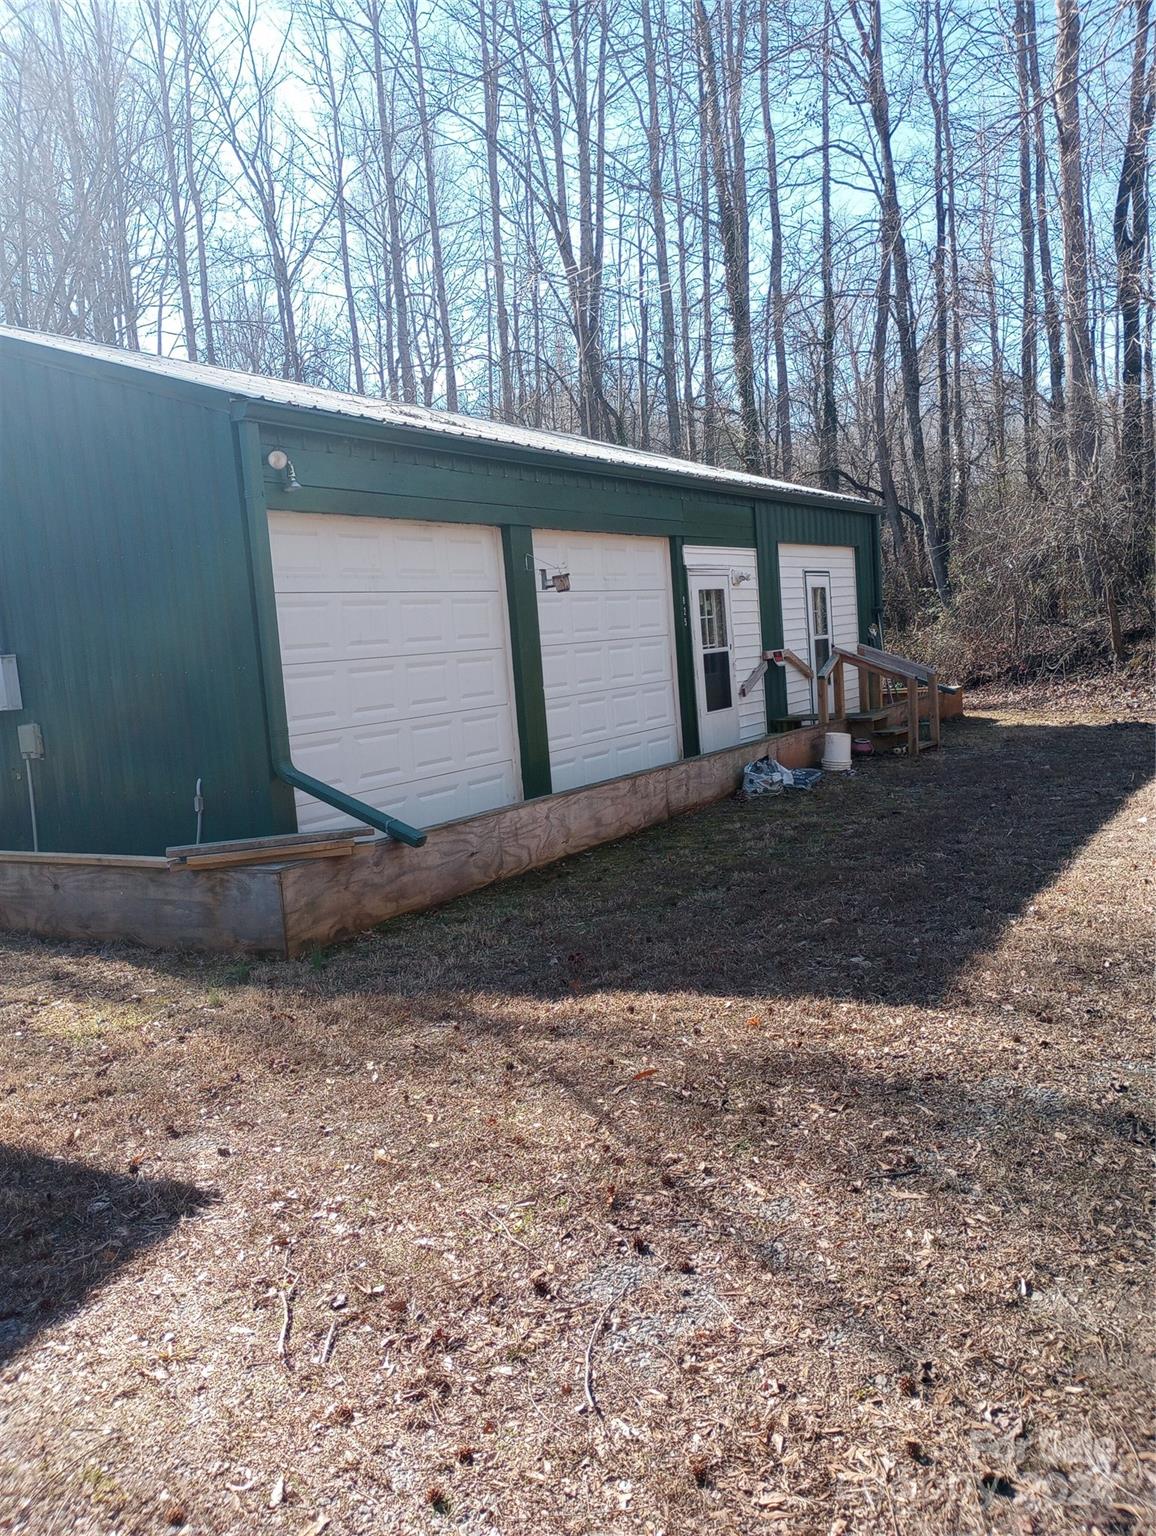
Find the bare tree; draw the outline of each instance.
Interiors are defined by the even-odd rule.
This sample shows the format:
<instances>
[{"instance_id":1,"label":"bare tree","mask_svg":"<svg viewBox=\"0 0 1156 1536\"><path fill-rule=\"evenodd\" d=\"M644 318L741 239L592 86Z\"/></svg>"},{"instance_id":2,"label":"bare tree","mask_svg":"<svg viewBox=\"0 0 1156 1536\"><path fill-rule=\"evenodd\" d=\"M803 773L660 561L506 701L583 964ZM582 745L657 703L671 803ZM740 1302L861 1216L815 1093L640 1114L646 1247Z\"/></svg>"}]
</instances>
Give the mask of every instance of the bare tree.
<instances>
[{"instance_id":1,"label":"bare tree","mask_svg":"<svg viewBox=\"0 0 1156 1536\"><path fill-rule=\"evenodd\" d=\"M1135 35L1129 86L1127 129L1113 213L1113 231L1117 265L1117 299L1122 337L1120 449L1123 485L1135 511L1152 510L1154 445L1147 431L1143 406L1143 348L1141 328L1144 271L1149 252L1148 149L1156 106L1156 48L1150 51L1151 11L1149 0L1135 0Z\"/></svg>"},{"instance_id":2,"label":"bare tree","mask_svg":"<svg viewBox=\"0 0 1156 1536\"><path fill-rule=\"evenodd\" d=\"M1059 197L1064 254L1064 328L1066 375L1066 439L1069 469L1074 481L1082 483L1090 471L1096 450L1097 428L1093 378L1093 359L1088 307L1088 243L1085 211L1079 86L1081 22L1078 0L1056 0L1057 42L1054 102L1059 152Z\"/></svg>"}]
</instances>

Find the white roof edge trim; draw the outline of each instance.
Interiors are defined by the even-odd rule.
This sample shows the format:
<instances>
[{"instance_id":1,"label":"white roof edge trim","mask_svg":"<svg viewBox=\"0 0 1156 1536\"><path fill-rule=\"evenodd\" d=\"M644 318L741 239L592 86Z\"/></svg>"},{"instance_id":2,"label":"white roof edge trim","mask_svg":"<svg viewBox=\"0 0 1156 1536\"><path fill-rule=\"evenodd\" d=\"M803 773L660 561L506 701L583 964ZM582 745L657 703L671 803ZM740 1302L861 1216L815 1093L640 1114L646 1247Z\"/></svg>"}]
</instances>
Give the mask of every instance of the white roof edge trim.
<instances>
[{"instance_id":1,"label":"white roof edge trim","mask_svg":"<svg viewBox=\"0 0 1156 1536\"><path fill-rule=\"evenodd\" d=\"M113 364L154 377L190 383L250 401L327 413L382 425L441 435L495 448L510 447L582 461L594 468L629 470L677 477L720 488L766 496L781 494L818 501L836 501L853 510L877 513L879 509L865 498L703 464L554 431L529 428L353 394L64 337L0 326L0 339L11 339L65 354Z\"/></svg>"}]
</instances>

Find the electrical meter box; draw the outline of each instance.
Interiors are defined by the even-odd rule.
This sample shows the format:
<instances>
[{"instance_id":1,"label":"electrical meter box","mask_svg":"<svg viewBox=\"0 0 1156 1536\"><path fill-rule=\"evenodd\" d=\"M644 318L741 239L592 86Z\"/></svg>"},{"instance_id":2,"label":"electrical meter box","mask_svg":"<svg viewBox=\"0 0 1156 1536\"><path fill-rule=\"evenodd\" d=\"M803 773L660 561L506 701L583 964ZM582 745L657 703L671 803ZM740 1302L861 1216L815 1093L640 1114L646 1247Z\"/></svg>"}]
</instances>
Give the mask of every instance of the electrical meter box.
<instances>
[{"instance_id":1,"label":"electrical meter box","mask_svg":"<svg viewBox=\"0 0 1156 1536\"><path fill-rule=\"evenodd\" d=\"M27 759L42 759L44 755L43 736L39 724L32 723L18 725L18 734L19 748L22 756Z\"/></svg>"},{"instance_id":2,"label":"electrical meter box","mask_svg":"<svg viewBox=\"0 0 1156 1536\"><path fill-rule=\"evenodd\" d=\"M0 711L10 711L19 710L23 707L16 656L12 654L0 655Z\"/></svg>"}]
</instances>

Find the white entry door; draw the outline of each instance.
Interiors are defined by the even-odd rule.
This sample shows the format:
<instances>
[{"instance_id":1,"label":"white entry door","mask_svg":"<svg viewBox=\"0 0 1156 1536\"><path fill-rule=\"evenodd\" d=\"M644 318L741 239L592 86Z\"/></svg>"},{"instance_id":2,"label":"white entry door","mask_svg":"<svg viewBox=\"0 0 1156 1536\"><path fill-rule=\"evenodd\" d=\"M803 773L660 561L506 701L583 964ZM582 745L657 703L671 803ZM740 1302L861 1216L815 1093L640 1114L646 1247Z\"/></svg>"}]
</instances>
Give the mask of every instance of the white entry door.
<instances>
[{"instance_id":1,"label":"white entry door","mask_svg":"<svg viewBox=\"0 0 1156 1536\"><path fill-rule=\"evenodd\" d=\"M728 573L720 571L713 573L693 573L688 578L693 643L695 650L695 681L701 752L715 751L736 744L740 738L737 691L734 662L734 639Z\"/></svg>"},{"instance_id":2,"label":"white entry door","mask_svg":"<svg viewBox=\"0 0 1156 1536\"><path fill-rule=\"evenodd\" d=\"M833 644L831 576L826 572L807 571L804 576L809 650L808 661L815 675L811 681L812 709L818 710L818 673L830 658Z\"/></svg>"}]
</instances>

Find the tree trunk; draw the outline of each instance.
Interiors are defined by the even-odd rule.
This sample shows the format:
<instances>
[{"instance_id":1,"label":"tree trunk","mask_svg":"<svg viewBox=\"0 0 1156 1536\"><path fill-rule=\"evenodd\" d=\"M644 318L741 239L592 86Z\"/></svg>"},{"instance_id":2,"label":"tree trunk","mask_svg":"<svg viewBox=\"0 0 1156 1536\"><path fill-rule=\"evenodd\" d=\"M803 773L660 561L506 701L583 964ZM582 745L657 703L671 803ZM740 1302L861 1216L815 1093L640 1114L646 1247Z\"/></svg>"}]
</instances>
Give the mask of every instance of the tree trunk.
<instances>
[{"instance_id":1,"label":"tree trunk","mask_svg":"<svg viewBox=\"0 0 1156 1536\"><path fill-rule=\"evenodd\" d=\"M883 67L882 22L880 0L847 0L861 40L866 67L865 85L879 150L881 177L881 218L884 248L890 251L894 274L896 326L900 353L900 368L910 441L912 466L927 554L936 590L942 603L950 603L952 592L949 571L949 531L940 523L928 472L921 411L919 362L909 270L893 156L889 98Z\"/></svg>"},{"instance_id":2,"label":"tree trunk","mask_svg":"<svg viewBox=\"0 0 1156 1536\"><path fill-rule=\"evenodd\" d=\"M384 59L381 32L381 0L367 0L367 15L372 38L373 76L382 180L386 196L387 230L390 286L392 290L394 334L393 341L401 383L402 397L405 403L416 403L417 391L411 337L409 307L395 158L393 107L387 99Z\"/></svg>"},{"instance_id":3,"label":"tree trunk","mask_svg":"<svg viewBox=\"0 0 1156 1536\"><path fill-rule=\"evenodd\" d=\"M1064 335L1065 347L1066 441L1069 472L1075 484L1085 484L1096 454L1096 409L1093 378L1093 359L1088 307L1088 241L1085 214L1080 105L1080 0L1056 0L1057 36L1054 104L1059 146L1059 189L1064 262Z\"/></svg>"},{"instance_id":4,"label":"tree trunk","mask_svg":"<svg viewBox=\"0 0 1156 1536\"><path fill-rule=\"evenodd\" d=\"M1025 475L1029 492L1036 493L1039 488L1037 307L1035 273L1035 219L1032 198L1031 163L1031 88L1028 67L1024 0L1015 0L1015 46L1018 93L1019 211L1022 281L1020 332L1020 368L1024 445Z\"/></svg>"},{"instance_id":5,"label":"tree trunk","mask_svg":"<svg viewBox=\"0 0 1156 1536\"><path fill-rule=\"evenodd\" d=\"M426 193L426 209L428 219L436 306L442 349L447 409L455 414L458 410L458 391L453 334L450 318L437 196L435 159L416 0L409 0L407 8L409 21L410 43L413 53L414 79Z\"/></svg>"},{"instance_id":6,"label":"tree trunk","mask_svg":"<svg viewBox=\"0 0 1156 1536\"><path fill-rule=\"evenodd\" d=\"M650 211L655 244L654 257L658 282L661 329L661 363L666 410L669 451L676 456L682 452L682 434L680 416L676 332L667 238L656 58L649 0L641 0L641 25L647 89L646 133Z\"/></svg>"},{"instance_id":7,"label":"tree trunk","mask_svg":"<svg viewBox=\"0 0 1156 1536\"><path fill-rule=\"evenodd\" d=\"M783 282L783 240L776 138L770 102L769 71L769 3L760 4L760 102L767 153L767 170L771 241L769 254L770 324L775 362L775 436L778 467L785 478L790 479L793 473L793 452L790 396L786 352Z\"/></svg>"},{"instance_id":8,"label":"tree trunk","mask_svg":"<svg viewBox=\"0 0 1156 1536\"><path fill-rule=\"evenodd\" d=\"M1032 118L1035 154L1034 181L1038 248L1045 331L1049 355L1050 411L1054 430L1060 430L1064 415L1064 357L1060 311L1053 270L1047 191L1047 172L1050 160L1045 131L1044 96L1041 81L1036 23L1035 0L1023 0L1024 42L1032 93Z\"/></svg>"},{"instance_id":9,"label":"tree trunk","mask_svg":"<svg viewBox=\"0 0 1156 1536\"><path fill-rule=\"evenodd\" d=\"M152 28L157 91L155 99L159 102L161 136L173 238L173 254L175 258L185 346L189 361L197 362L198 354L191 279L189 265L186 221L178 169L176 136L170 91L169 65L166 53L165 25L162 16L160 0L149 0L147 12Z\"/></svg>"},{"instance_id":10,"label":"tree trunk","mask_svg":"<svg viewBox=\"0 0 1156 1536\"><path fill-rule=\"evenodd\" d=\"M755 385L750 309L749 236L746 194L745 145L738 119L737 93L741 90L741 77L736 79L729 57L724 56L721 80L711 26L704 0L696 0L697 38L703 73L706 136L717 206L728 314L730 320L740 423L739 457L744 468L755 475L762 472L761 432ZM729 41L730 25L729 0L724 0L724 45ZM745 31L745 17L739 16L739 37Z\"/></svg>"},{"instance_id":11,"label":"tree trunk","mask_svg":"<svg viewBox=\"0 0 1156 1536\"><path fill-rule=\"evenodd\" d=\"M493 313L497 332L501 411L501 419L513 422L516 418L510 350L510 330L501 224L501 187L498 168L498 148L501 126L496 0L479 0L478 10L482 73L485 153L489 207L488 211L490 260L493 274Z\"/></svg>"},{"instance_id":12,"label":"tree trunk","mask_svg":"<svg viewBox=\"0 0 1156 1536\"><path fill-rule=\"evenodd\" d=\"M1114 207L1113 230L1117 267L1117 295L1122 343L1121 386L1120 461L1125 493L1135 515L1145 509L1145 438L1142 394L1143 378L1143 350L1141 336L1141 314L1144 270L1149 241L1147 144L1151 133L1156 86L1156 63L1149 67L1150 0L1135 0L1135 39L1129 93L1128 129Z\"/></svg>"},{"instance_id":13,"label":"tree trunk","mask_svg":"<svg viewBox=\"0 0 1156 1536\"><path fill-rule=\"evenodd\" d=\"M832 11L830 0L825 0L821 69L820 143L821 161L821 250L820 254L821 294L820 366L821 374L821 400L818 433L819 482L827 491L838 488L838 423L835 390L835 309L833 279L831 193L830 92Z\"/></svg>"}]
</instances>

